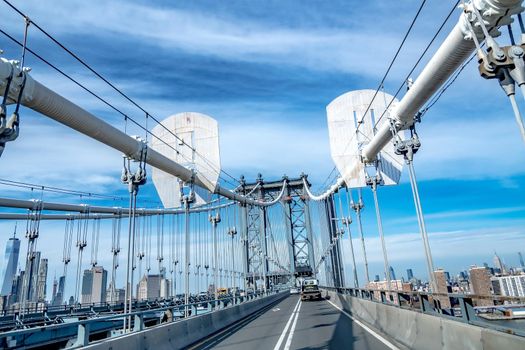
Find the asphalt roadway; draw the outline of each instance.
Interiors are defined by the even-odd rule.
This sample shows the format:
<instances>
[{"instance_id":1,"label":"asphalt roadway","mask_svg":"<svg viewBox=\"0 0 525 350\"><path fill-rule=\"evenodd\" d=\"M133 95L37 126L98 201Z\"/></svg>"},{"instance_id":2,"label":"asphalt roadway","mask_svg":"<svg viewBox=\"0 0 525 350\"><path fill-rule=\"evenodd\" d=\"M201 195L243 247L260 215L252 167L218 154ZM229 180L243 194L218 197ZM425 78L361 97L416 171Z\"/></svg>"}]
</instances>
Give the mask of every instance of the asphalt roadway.
<instances>
[{"instance_id":1,"label":"asphalt roadway","mask_svg":"<svg viewBox=\"0 0 525 350\"><path fill-rule=\"evenodd\" d=\"M298 295L291 295L283 300L250 316L238 323L191 347L192 350L219 349L237 350L258 349L282 350L297 349L345 349L368 350L399 349L395 345L360 322L351 318L347 313L337 308L335 304L328 300L301 302Z\"/></svg>"}]
</instances>

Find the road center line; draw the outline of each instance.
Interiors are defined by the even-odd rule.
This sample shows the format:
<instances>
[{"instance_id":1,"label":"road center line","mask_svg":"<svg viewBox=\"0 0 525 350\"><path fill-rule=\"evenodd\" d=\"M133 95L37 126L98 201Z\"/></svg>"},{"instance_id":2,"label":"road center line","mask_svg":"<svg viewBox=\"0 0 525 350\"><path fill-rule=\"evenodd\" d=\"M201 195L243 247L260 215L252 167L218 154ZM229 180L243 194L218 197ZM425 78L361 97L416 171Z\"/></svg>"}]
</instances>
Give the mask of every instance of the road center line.
<instances>
[{"instance_id":1,"label":"road center line","mask_svg":"<svg viewBox=\"0 0 525 350\"><path fill-rule=\"evenodd\" d=\"M302 302L300 302L299 306L296 311L295 314L295 318L293 322L285 345L284 350L289 350L293 337L295 329L299 315L300 309L302 305Z\"/></svg>"},{"instance_id":2,"label":"road center line","mask_svg":"<svg viewBox=\"0 0 525 350\"><path fill-rule=\"evenodd\" d=\"M279 350L290 325L294 316L295 316L295 312L299 306L301 299L300 301L300 297L292 312L289 319L286 324L284 329L279 338L274 348L274 350Z\"/></svg>"},{"instance_id":3,"label":"road center line","mask_svg":"<svg viewBox=\"0 0 525 350\"><path fill-rule=\"evenodd\" d=\"M400 349L382 336L363 323L356 319L344 310L329 300L327 300L331 305L340 311L348 317L354 322L373 336L384 344L389 348L393 350L400 350Z\"/></svg>"}]
</instances>

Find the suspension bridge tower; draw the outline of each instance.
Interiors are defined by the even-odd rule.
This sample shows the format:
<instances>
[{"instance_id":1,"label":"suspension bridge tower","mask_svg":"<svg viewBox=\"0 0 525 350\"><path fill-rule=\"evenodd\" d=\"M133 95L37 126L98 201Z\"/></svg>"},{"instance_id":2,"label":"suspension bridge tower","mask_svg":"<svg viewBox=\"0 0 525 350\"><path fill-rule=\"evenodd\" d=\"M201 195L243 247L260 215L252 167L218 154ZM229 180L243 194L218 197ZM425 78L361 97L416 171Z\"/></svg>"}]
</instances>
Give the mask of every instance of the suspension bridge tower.
<instances>
[{"instance_id":1,"label":"suspension bridge tower","mask_svg":"<svg viewBox=\"0 0 525 350\"><path fill-rule=\"evenodd\" d=\"M283 223L276 222L272 223L273 228L269 226L268 214L270 207L247 206L243 208L243 218L244 265L248 285L256 285L258 280L268 288L271 280L274 283L286 283L292 278L312 276L315 264L310 213L308 196L304 192L303 174L300 178L290 179L285 177L279 181L265 182L260 174L255 183L242 183L242 187L237 191L252 198L267 201L274 201L284 192L281 198L275 205L280 207ZM270 235L272 230L284 228L288 252L288 260L282 259L286 263L271 270L267 257L271 239ZM287 182L287 186L283 188L283 182Z\"/></svg>"}]
</instances>

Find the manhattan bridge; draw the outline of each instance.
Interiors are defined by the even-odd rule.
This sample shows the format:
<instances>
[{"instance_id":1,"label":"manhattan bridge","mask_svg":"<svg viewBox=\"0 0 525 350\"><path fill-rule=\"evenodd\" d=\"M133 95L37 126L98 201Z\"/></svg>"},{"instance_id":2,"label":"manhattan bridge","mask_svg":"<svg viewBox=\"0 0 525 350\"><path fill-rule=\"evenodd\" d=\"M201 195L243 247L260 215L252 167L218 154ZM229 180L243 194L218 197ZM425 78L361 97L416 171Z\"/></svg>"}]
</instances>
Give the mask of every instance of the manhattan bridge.
<instances>
[{"instance_id":1,"label":"manhattan bridge","mask_svg":"<svg viewBox=\"0 0 525 350\"><path fill-rule=\"evenodd\" d=\"M24 111L29 110L122 153L121 186L126 187L130 197L119 198L128 205L110 206L44 200L44 191L74 194L84 198L115 199L111 193L98 194L6 180L1 183L31 189L32 196L24 199L0 197L0 220L17 221L20 239L14 236L8 244L18 253L21 243L28 246L20 272L5 273L8 287L1 297L0 346L9 349L54 349L86 347L96 349L262 348L277 349L303 348L408 349L525 349L525 328L522 323L494 322L484 314L509 316L509 305L523 305L525 297L488 294L480 287L472 293L453 293L444 282L442 272L434 266L418 189L415 166L417 150L425 145L417 133L426 113L474 58L479 62L479 79L492 79L494 89L502 88L513 108L517 132L525 139L525 128L515 96L525 93L525 33L522 0L475 0L455 3L446 20L458 21L416 79L407 79L394 95L384 91L382 81L377 89L348 91L327 104L327 121L335 178L321 193L314 193L308 175L300 172L280 178L235 178L221 168L218 121L203 113L181 112L164 119L151 114L30 17L6 0L9 9L21 17L23 41L3 32L2 42L21 47L22 57L0 57L0 154L7 154L24 129ZM397 186L404 169L408 174L417 219L428 284L416 291L393 275L383 230L381 192L388 186ZM44 52L31 48L31 31L40 32L141 111L141 119L124 112L47 61ZM46 80L37 80L27 63L29 56L46 64L124 117L125 128L116 127L90 111L90 107L63 97ZM373 200L365 206L374 211L382 256L383 278L370 276L362 217L364 191L371 191ZM47 264L37 242L54 239L61 252L61 270L54 283L51 303L45 300ZM145 183L153 183L161 203L141 201ZM306 301L309 280L319 290L322 301ZM63 231L50 236L41 230L41 222L53 222ZM142 136L131 135L127 129L130 124L142 131ZM511 42L505 42L499 36L508 30ZM101 261L111 261L111 266L101 266Z\"/></svg>"}]
</instances>

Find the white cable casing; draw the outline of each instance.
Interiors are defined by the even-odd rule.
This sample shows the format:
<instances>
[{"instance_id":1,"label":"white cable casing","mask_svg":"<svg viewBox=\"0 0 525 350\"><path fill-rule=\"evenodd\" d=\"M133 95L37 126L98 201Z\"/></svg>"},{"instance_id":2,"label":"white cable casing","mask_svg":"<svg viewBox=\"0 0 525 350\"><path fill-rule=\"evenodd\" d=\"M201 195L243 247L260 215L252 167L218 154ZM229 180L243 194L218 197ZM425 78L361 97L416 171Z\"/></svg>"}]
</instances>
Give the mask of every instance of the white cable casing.
<instances>
[{"instance_id":1,"label":"white cable casing","mask_svg":"<svg viewBox=\"0 0 525 350\"><path fill-rule=\"evenodd\" d=\"M38 112L108 146L121 152L128 157L135 160L140 160L143 148L145 147L144 143L130 136L102 120L60 95L33 79L30 75L26 73L26 81L21 100L21 104ZM187 183L193 181L196 186L207 188L206 184L198 176L194 176L192 171L166 157L152 149L147 149L145 162L152 166L176 177ZM10 103L17 100L22 78L17 62L0 58L0 93L3 94L6 86L6 79L10 76L11 69L15 69L14 78L9 90ZM260 206L273 205L273 201L268 203L258 200L254 200L221 187L218 183L214 192L232 200L245 204Z\"/></svg>"},{"instance_id":2,"label":"white cable casing","mask_svg":"<svg viewBox=\"0 0 525 350\"><path fill-rule=\"evenodd\" d=\"M480 35L481 30L478 24L470 14L462 13L457 24L425 67L414 83L392 112L391 116L395 121L396 127L400 130L408 128L413 122L413 118L424 105L439 89L444 83L469 57L475 51L475 46L471 38L472 34L468 28L466 21L471 21L476 34ZM490 29L491 35L495 36L499 35L498 28L512 22L511 16L523 11L522 0L475 0L467 6L476 6L483 18L486 26ZM391 139L392 135L389 125L385 124L377 133L368 145L364 148L362 153L363 161L368 162L374 161L378 153Z\"/></svg>"},{"instance_id":3,"label":"white cable casing","mask_svg":"<svg viewBox=\"0 0 525 350\"><path fill-rule=\"evenodd\" d=\"M321 201L327 198L332 194L338 190L345 182L343 178L339 177L333 185L327 190L323 193L319 195L317 195L313 194L310 190L307 182L305 178L303 178L304 188L306 192L306 193L311 200L317 201Z\"/></svg>"}]
</instances>

